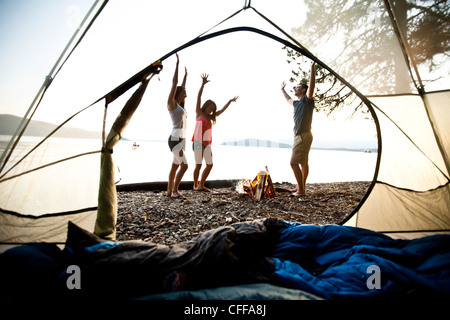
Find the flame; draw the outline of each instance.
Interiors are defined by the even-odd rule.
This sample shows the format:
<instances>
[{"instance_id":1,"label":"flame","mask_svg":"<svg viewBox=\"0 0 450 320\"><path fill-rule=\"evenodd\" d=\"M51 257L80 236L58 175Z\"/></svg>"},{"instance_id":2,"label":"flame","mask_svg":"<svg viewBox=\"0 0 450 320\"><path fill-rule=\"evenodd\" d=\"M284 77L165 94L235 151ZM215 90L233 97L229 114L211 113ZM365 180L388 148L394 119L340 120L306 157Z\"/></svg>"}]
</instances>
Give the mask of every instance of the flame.
<instances>
[{"instance_id":1,"label":"flame","mask_svg":"<svg viewBox=\"0 0 450 320\"><path fill-rule=\"evenodd\" d=\"M269 179L270 176L268 171L260 171L257 175L253 180L247 179L242 180L237 183L236 187L236 191L241 194L247 194L251 197L254 197L258 184L260 184L263 176L269 176L264 179L264 185L263 190L264 194L263 198L271 198L275 197L275 192L274 194L273 188L270 188Z\"/></svg>"},{"instance_id":2,"label":"flame","mask_svg":"<svg viewBox=\"0 0 450 320\"><path fill-rule=\"evenodd\" d=\"M236 186L236 190L238 193L245 194L249 194L250 192L250 188L254 187L253 186L252 183L250 179L245 179L240 181L239 181Z\"/></svg>"}]
</instances>

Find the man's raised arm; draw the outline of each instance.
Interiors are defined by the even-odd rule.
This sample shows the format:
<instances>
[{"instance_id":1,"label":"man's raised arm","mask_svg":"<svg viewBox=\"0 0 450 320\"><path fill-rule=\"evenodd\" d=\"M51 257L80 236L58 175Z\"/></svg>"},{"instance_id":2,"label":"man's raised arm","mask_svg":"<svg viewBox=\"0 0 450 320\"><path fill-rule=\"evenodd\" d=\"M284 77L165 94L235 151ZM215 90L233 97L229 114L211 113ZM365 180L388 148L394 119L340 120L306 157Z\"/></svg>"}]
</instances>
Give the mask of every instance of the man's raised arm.
<instances>
[{"instance_id":1,"label":"man's raised arm","mask_svg":"<svg viewBox=\"0 0 450 320\"><path fill-rule=\"evenodd\" d=\"M292 106L293 106L293 99L289 96L285 90L286 83L284 81L281 86L281 89L284 96L287 102Z\"/></svg>"},{"instance_id":2,"label":"man's raised arm","mask_svg":"<svg viewBox=\"0 0 450 320\"><path fill-rule=\"evenodd\" d=\"M306 94L308 99L312 99L315 87L315 62L313 61L311 65L310 81L309 82L308 90Z\"/></svg>"}]
</instances>

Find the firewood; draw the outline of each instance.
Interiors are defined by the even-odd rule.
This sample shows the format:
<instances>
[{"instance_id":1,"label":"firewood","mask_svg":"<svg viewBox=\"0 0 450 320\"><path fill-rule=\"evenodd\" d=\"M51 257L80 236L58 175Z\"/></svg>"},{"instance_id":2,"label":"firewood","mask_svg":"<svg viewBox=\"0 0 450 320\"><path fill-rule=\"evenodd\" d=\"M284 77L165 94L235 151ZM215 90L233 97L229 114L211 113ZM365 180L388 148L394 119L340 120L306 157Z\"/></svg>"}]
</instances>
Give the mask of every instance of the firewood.
<instances>
[{"instance_id":1,"label":"firewood","mask_svg":"<svg viewBox=\"0 0 450 320\"><path fill-rule=\"evenodd\" d=\"M276 194L275 191L275 190L270 174L267 166L266 165L266 169L268 176L268 187L271 193L271 198L274 198Z\"/></svg>"},{"instance_id":2,"label":"firewood","mask_svg":"<svg viewBox=\"0 0 450 320\"><path fill-rule=\"evenodd\" d=\"M264 194L265 186L267 179L267 173L263 171L260 171L260 179L258 182L256 191L255 196L256 199L259 200L263 198L264 198Z\"/></svg>"}]
</instances>

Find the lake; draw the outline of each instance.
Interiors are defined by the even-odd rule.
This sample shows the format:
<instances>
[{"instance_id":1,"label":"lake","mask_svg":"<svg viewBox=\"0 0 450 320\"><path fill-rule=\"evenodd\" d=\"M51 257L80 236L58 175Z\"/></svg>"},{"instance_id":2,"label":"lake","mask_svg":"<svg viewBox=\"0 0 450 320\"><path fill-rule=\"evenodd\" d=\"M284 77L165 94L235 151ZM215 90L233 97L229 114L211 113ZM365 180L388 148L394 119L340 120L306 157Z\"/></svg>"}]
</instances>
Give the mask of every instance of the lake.
<instances>
[{"instance_id":1,"label":"lake","mask_svg":"<svg viewBox=\"0 0 450 320\"><path fill-rule=\"evenodd\" d=\"M214 166L207 180L236 179L253 179L260 170L265 170L265 165L269 169L273 182L285 182L296 183L289 162L292 149L278 148L252 147L213 145L212 150L213 154ZM116 179L120 179L119 184L123 184L156 181L167 181L172 161L172 155L166 142L137 142L139 148L132 149L133 141L121 140L114 150L114 157L118 170ZM370 153L349 151L312 149L309 156L310 171L307 183L361 181L372 181L376 167L377 153ZM188 160L189 168L182 181L193 181L193 169L195 165L191 142L187 142L186 155Z\"/></svg>"}]
</instances>

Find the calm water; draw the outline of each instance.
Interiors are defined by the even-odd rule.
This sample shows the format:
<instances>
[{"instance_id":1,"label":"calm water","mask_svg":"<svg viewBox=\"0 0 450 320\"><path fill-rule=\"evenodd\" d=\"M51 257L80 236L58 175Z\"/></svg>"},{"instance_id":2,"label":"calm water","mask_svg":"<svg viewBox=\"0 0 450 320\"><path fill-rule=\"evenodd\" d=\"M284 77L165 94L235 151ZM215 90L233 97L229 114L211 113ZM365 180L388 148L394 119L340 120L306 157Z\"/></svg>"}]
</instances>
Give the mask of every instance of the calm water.
<instances>
[{"instance_id":1,"label":"calm water","mask_svg":"<svg viewBox=\"0 0 450 320\"><path fill-rule=\"evenodd\" d=\"M287 182L296 183L289 164L291 149L212 145L214 165L208 180L229 179L253 179L259 171L267 166L274 182ZM139 148L132 150L133 141L122 141L114 148L114 158L119 170L116 177L121 179L120 184L154 181L167 181L172 159L172 155L166 142L138 142ZM371 181L375 170L377 154L371 153L312 149L310 153L310 171L307 183L358 181ZM188 143L186 152L189 168L182 181L193 181L194 155L190 143Z\"/></svg>"},{"instance_id":2,"label":"calm water","mask_svg":"<svg viewBox=\"0 0 450 320\"><path fill-rule=\"evenodd\" d=\"M212 145L214 165L208 180L231 179L253 179L260 170L264 170L267 165L274 182L287 182L296 183L289 163L291 150L282 148L265 148L237 146L230 146ZM139 148L132 150L133 141L120 141L114 149L114 159L117 167L116 180L120 180L119 184L135 183L153 181L167 181L168 174L172 163L172 154L169 149L166 142L138 142ZM377 153L371 153L312 149L310 153L310 171L307 183L358 181L372 181L376 164ZM53 142L56 146L45 150L47 162L69 156L77 152L73 142L69 144L65 139L56 138ZM193 181L194 155L190 143L188 143L186 152L189 168L182 181ZM100 142L84 140L69 140L75 141L80 153L97 149ZM8 140L1 135L0 152ZM33 143L38 138L30 137ZM88 168L83 168L86 174ZM88 146L87 142L93 144Z\"/></svg>"}]
</instances>

